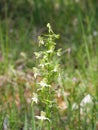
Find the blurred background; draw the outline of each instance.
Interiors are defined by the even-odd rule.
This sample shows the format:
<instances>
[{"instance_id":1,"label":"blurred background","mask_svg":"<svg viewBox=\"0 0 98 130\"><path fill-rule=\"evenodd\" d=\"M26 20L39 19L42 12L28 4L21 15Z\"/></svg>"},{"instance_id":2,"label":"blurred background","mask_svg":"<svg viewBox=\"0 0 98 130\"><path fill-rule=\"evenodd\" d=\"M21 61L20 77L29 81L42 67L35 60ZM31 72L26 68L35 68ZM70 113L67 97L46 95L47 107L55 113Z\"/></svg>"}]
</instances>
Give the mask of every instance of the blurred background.
<instances>
[{"instance_id":1,"label":"blurred background","mask_svg":"<svg viewBox=\"0 0 98 130\"><path fill-rule=\"evenodd\" d=\"M0 0L0 125L1 127L6 115L10 115L10 122L14 125L10 127L12 129L16 128L18 130L22 127L23 123L24 116L25 114L25 120L27 120L27 113L29 118L32 118L29 112L32 108L30 106L31 99L34 85L33 80L33 75L32 68L35 64L35 58L32 52L39 51L38 40L38 36L42 35L47 33L47 29L46 27L47 23L51 24L53 30L56 34L60 34L60 38L57 42L57 48L63 48L62 52L61 61L62 65L67 73L72 73L77 69L82 73L84 77L91 74L94 68L96 70L98 61L97 59L98 51L98 25L97 27L98 21L98 0ZM86 68L89 68L88 74L86 74ZM96 72L96 79L98 77ZM90 64L90 60L93 62ZM96 82L97 85L97 79ZM17 120L17 122L14 121ZM95 77L94 80L95 82Z\"/></svg>"},{"instance_id":2,"label":"blurred background","mask_svg":"<svg viewBox=\"0 0 98 130\"><path fill-rule=\"evenodd\" d=\"M1 52L3 51L7 51L7 52L11 50L11 53L13 53L15 59L18 55L20 51L24 51L31 52L27 50L32 50L36 48L37 44L37 39L38 35L40 35L46 32L46 23L50 23L53 28L54 32L59 33L61 36L60 41L57 46L62 46L65 48L71 46L71 47L75 45L75 44L80 47L83 42L83 35L87 35L87 36L89 40L91 35L97 35L97 26L96 24L98 19L97 15L98 8L98 4L97 0L81 0L83 1L77 0L54 0L56 1L50 0L16 0L18 1L10 0L0 0L0 48Z\"/></svg>"}]
</instances>

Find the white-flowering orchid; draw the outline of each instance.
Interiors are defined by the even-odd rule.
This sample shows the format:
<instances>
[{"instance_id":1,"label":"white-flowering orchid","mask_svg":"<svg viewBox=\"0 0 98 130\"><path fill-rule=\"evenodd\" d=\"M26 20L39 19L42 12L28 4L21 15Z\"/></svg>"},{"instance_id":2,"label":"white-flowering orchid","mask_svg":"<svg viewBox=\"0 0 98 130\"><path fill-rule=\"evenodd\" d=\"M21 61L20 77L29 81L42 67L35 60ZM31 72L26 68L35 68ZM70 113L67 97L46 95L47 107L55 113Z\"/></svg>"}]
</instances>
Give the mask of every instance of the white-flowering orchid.
<instances>
[{"instance_id":1,"label":"white-flowering orchid","mask_svg":"<svg viewBox=\"0 0 98 130\"><path fill-rule=\"evenodd\" d=\"M58 72L59 67L59 63L58 65L57 63L52 71L54 72Z\"/></svg>"},{"instance_id":2,"label":"white-flowering orchid","mask_svg":"<svg viewBox=\"0 0 98 130\"><path fill-rule=\"evenodd\" d=\"M42 121L46 120L50 121L49 118L46 117L46 113L42 111L41 110L41 115L39 116L35 116L37 119Z\"/></svg>"},{"instance_id":3,"label":"white-flowering orchid","mask_svg":"<svg viewBox=\"0 0 98 130\"><path fill-rule=\"evenodd\" d=\"M36 103L37 105L38 101L38 97L37 93L33 93L33 95L32 99L33 103Z\"/></svg>"},{"instance_id":4,"label":"white-flowering orchid","mask_svg":"<svg viewBox=\"0 0 98 130\"><path fill-rule=\"evenodd\" d=\"M41 55L41 51L40 53L38 52L34 52L34 53L36 57L37 60Z\"/></svg>"},{"instance_id":5,"label":"white-flowering orchid","mask_svg":"<svg viewBox=\"0 0 98 130\"><path fill-rule=\"evenodd\" d=\"M44 45L44 43L43 38L39 36L38 38L40 46L41 44Z\"/></svg>"},{"instance_id":6,"label":"white-flowering orchid","mask_svg":"<svg viewBox=\"0 0 98 130\"><path fill-rule=\"evenodd\" d=\"M61 56L61 49L62 51L61 47L59 50L58 48L57 55L57 56Z\"/></svg>"},{"instance_id":7,"label":"white-flowering orchid","mask_svg":"<svg viewBox=\"0 0 98 130\"><path fill-rule=\"evenodd\" d=\"M45 79L44 79L38 83L41 87L51 87L51 85L47 84Z\"/></svg>"},{"instance_id":8,"label":"white-flowering orchid","mask_svg":"<svg viewBox=\"0 0 98 130\"><path fill-rule=\"evenodd\" d=\"M33 67L34 75L35 79L39 74L40 77L40 74L39 69L38 69L35 67Z\"/></svg>"},{"instance_id":9,"label":"white-flowering orchid","mask_svg":"<svg viewBox=\"0 0 98 130\"><path fill-rule=\"evenodd\" d=\"M48 23L47 26L49 30L49 34L50 33L52 32L53 34L53 30L51 28L50 23Z\"/></svg>"}]
</instances>

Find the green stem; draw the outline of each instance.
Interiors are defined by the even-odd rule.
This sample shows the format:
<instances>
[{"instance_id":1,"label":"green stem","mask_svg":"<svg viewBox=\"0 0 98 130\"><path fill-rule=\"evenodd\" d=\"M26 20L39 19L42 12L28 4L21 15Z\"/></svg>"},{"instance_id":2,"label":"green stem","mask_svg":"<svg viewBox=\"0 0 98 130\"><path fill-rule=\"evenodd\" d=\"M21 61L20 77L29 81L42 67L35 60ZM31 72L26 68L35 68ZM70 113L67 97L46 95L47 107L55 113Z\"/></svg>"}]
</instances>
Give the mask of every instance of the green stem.
<instances>
[{"instance_id":1,"label":"green stem","mask_svg":"<svg viewBox=\"0 0 98 130\"><path fill-rule=\"evenodd\" d=\"M51 125L49 121L48 124L48 130L51 130Z\"/></svg>"},{"instance_id":2,"label":"green stem","mask_svg":"<svg viewBox=\"0 0 98 130\"><path fill-rule=\"evenodd\" d=\"M41 119L40 126L39 130L42 130L43 125L43 121Z\"/></svg>"},{"instance_id":3,"label":"green stem","mask_svg":"<svg viewBox=\"0 0 98 130\"><path fill-rule=\"evenodd\" d=\"M34 108L32 104L32 130L36 130L35 124L34 113Z\"/></svg>"}]
</instances>

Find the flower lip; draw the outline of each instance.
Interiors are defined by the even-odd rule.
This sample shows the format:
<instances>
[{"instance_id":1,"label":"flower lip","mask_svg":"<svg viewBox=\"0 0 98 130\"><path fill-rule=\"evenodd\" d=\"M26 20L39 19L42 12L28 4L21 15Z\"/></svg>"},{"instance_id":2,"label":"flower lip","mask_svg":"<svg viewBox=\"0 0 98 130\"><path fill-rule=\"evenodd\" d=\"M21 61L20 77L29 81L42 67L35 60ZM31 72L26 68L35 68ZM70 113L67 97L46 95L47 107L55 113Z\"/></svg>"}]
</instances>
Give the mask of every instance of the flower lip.
<instances>
[{"instance_id":1,"label":"flower lip","mask_svg":"<svg viewBox=\"0 0 98 130\"><path fill-rule=\"evenodd\" d=\"M32 101L36 103L37 105L38 101L38 95L35 93L33 93Z\"/></svg>"},{"instance_id":2,"label":"flower lip","mask_svg":"<svg viewBox=\"0 0 98 130\"><path fill-rule=\"evenodd\" d=\"M41 115L39 116L35 116L36 118L42 121L47 120L50 122L49 118L46 117L46 113L42 111L41 110Z\"/></svg>"}]
</instances>

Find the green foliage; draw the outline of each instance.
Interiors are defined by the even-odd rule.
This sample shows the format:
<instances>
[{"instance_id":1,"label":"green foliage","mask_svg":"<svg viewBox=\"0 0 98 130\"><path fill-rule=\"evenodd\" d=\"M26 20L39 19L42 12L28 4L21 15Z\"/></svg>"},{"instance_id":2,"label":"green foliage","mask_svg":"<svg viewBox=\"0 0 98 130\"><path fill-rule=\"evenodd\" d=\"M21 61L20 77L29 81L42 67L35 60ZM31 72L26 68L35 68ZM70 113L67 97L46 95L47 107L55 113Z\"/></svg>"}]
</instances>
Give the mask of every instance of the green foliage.
<instances>
[{"instance_id":1,"label":"green foliage","mask_svg":"<svg viewBox=\"0 0 98 130\"><path fill-rule=\"evenodd\" d=\"M9 124L9 129L13 130L26 129L24 130L33 129L40 129L44 128L45 130L50 129L50 127L54 130L98 130L98 102L98 44L98 29L97 25L98 17L98 2L95 0L54 0L56 1L50 0L0 0L0 93L0 129L3 129L2 124L7 121ZM48 35L45 26L49 21L53 27L53 30L61 35L61 39L58 39L59 36L54 33L48 23L49 33ZM37 36L41 36L39 39L39 48L37 42ZM33 68L34 74L33 78L32 66L37 66ZM31 107L31 98L34 101ZM35 52L33 56L33 61L32 58L32 52ZM64 49L62 50L58 50L59 47ZM35 83L34 83L33 79L35 77ZM61 71L60 67L64 68ZM62 51L62 55L60 56L61 51ZM36 61L34 60L36 55ZM32 97L33 92L33 99Z\"/></svg>"},{"instance_id":2,"label":"green foliage","mask_svg":"<svg viewBox=\"0 0 98 130\"><path fill-rule=\"evenodd\" d=\"M61 49L55 50L55 45L57 44L53 41L58 38L59 35L56 35L51 28L50 24L46 24L49 30L49 35L44 35L44 37L39 37L39 44L40 48L42 45L42 51L36 52L34 53L36 57L37 68L35 67L33 68L34 74L35 80L36 78L35 87L35 93L33 93L33 95L32 102L38 104L39 111L41 111L39 116L35 116L36 118L40 120L40 122L38 126L36 126L43 130L43 126L50 130L51 129L62 124L62 128L61 125L60 125L60 129L71 129L75 130L90 129L90 128L95 129L96 127L96 123L97 119L95 115L97 114L97 102L95 101L95 97L93 97L93 95L90 90L87 90L87 84L85 80L81 76L80 72L76 71L72 76L74 76L75 73L80 78L78 79L74 77L72 82L70 77L66 77L66 73L63 69L63 75L61 75L62 71L60 69L59 63L55 61L59 61L56 56L60 56L61 52ZM58 105L55 99L56 92L52 85L53 82L54 84L56 80L56 82L55 86L60 84L60 89L63 96L65 104L66 104L65 113L66 114L62 115L66 117L65 126L63 123L64 120L61 120L61 116L57 116L62 113L59 113ZM93 72L91 68L92 68L90 61L90 57L89 46L88 48L86 41L84 45L85 48L87 59L89 63L89 69L90 75L92 78ZM48 120L48 126L45 125L46 122L44 120ZM41 78L40 82L37 79L39 75ZM67 90L67 95L63 92L66 92ZM43 48L44 45L45 51ZM80 81L77 80L81 79L80 80ZM77 124L76 126L74 125Z\"/></svg>"},{"instance_id":3,"label":"green foliage","mask_svg":"<svg viewBox=\"0 0 98 130\"><path fill-rule=\"evenodd\" d=\"M34 53L36 57L37 63L37 68L33 68L35 80L39 75L42 78L40 82L36 82L36 86L35 90L36 94L34 94L32 99L34 103L35 102L40 104L39 108L41 109L38 111L45 111L40 113L42 114L38 117L37 115L36 117L41 120L48 120L48 129L50 130L52 127L53 122L56 122L54 123L55 125L57 121L57 117L55 121L55 116L57 115L58 111L58 110L55 99L55 90L52 85L53 82L54 84L55 80L57 85L57 81L59 74L59 63L55 62L57 56L60 56L60 53L61 49L60 49L56 51L55 48L56 42L55 44L55 39L58 39L59 37L59 35L57 35L53 32L49 23L47 25L49 33L50 34L43 36L45 37L39 37L39 44L40 46L44 46L44 50L37 52ZM37 94L38 96L35 95ZM42 121L41 124L42 126ZM42 127L41 125L40 127ZM36 99L37 98L39 99Z\"/></svg>"}]
</instances>

